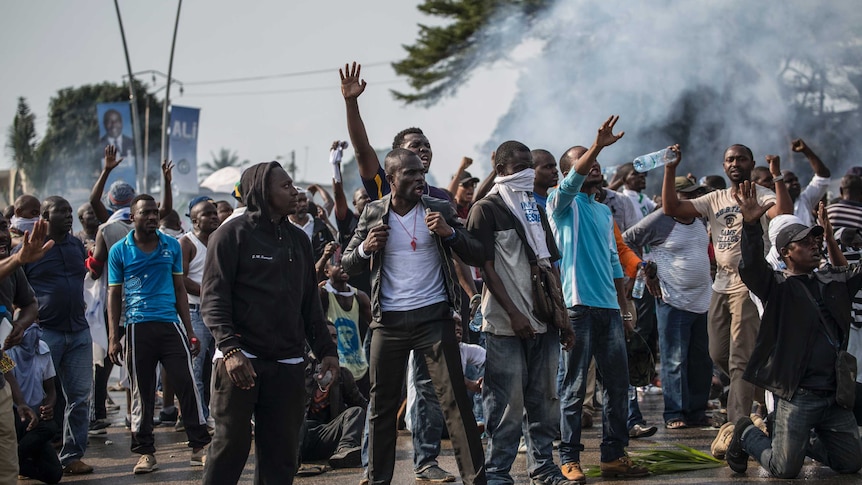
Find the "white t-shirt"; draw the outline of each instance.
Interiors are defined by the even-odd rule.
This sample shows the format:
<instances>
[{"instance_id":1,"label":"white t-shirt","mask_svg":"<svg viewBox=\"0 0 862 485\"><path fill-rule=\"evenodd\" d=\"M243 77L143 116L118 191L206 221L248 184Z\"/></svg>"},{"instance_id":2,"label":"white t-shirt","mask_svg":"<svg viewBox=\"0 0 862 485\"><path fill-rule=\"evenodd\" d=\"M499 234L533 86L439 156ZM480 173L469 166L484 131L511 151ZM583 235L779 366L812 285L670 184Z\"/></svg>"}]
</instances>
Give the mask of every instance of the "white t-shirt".
<instances>
[{"instance_id":1,"label":"white t-shirt","mask_svg":"<svg viewBox=\"0 0 862 485\"><path fill-rule=\"evenodd\" d=\"M696 209L709 223L717 267L713 290L719 293L728 294L747 290L738 273L738 268L741 257L740 243L743 220L738 204L732 194L732 188L715 191L690 201ZM755 184L759 204L763 205L776 201L775 192ZM760 220L763 227L764 250L768 251L771 246L767 235L768 219L765 214Z\"/></svg>"},{"instance_id":2,"label":"white t-shirt","mask_svg":"<svg viewBox=\"0 0 862 485\"><path fill-rule=\"evenodd\" d=\"M417 204L413 209L402 217L393 211L389 212L389 232L387 242L383 252L384 263L382 268L380 292L381 311L407 311L446 301L447 297L442 266L436 243L424 221L424 214L421 205ZM415 249L411 244L415 237Z\"/></svg>"},{"instance_id":3,"label":"white t-shirt","mask_svg":"<svg viewBox=\"0 0 862 485\"><path fill-rule=\"evenodd\" d=\"M639 221L655 210L656 204L648 197L641 192L637 192L626 188L624 188L622 193L631 199L635 206L637 214L637 221Z\"/></svg>"},{"instance_id":4,"label":"white t-shirt","mask_svg":"<svg viewBox=\"0 0 862 485\"><path fill-rule=\"evenodd\" d=\"M831 180L830 178L814 175L812 179L806 187L800 194L794 204L794 213L806 226L812 226L816 222L812 214L820 200L828 190Z\"/></svg>"}]
</instances>

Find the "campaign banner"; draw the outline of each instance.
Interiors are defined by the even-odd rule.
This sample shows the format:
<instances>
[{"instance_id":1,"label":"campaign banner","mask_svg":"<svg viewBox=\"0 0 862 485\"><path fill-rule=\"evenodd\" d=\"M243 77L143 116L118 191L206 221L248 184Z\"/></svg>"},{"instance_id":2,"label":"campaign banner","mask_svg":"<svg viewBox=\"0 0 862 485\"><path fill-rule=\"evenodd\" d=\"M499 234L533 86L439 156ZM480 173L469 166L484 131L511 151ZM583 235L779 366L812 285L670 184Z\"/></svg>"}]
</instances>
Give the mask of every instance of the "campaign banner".
<instances>
[{"instance_id":1,"label":"campaign banner","mask_svg":"<svg viewBox=\"0 0 862 485\"><path fill-rule=\"evenodd\" d=\"M199 192L197 164L197 144L200 109L172 105L170 115L169 159L173 161L175 167L173 171L173 183L180 193L196 194Z\"/></svg>"},{"instance_id":2,"label":"campaign banner","mask_svg":"<svg viewBox=\"0 0 862 485\"><path fill-rule=\"evenodd\" d=\"M136 188L136 164L135 149L130 102L114 102L112 103L100 103L96 104L99 129L99 138L96 150L102 160L102 167L104 167L104 151L107 144L117 147L118 157L124 160L112 171L106 182L106 190L114 181L121 180Z\"/></svg>"}]
</instances>

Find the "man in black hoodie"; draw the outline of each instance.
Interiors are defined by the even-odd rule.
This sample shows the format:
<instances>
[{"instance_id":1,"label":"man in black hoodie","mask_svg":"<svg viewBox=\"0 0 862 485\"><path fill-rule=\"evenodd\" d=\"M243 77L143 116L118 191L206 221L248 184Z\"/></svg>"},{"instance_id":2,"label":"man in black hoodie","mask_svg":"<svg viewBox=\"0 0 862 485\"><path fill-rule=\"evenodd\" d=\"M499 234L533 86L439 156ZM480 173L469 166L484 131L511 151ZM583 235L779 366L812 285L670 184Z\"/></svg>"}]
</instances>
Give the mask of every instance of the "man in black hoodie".
<instances>
[{"instance_id":1,"label":"man in black hoodie","mask_svg":"<svg viewBox=\"0 0 862 485\"><path fill-rule=\"evenodd\" d=\"M306 339L322 365L318 378L325 390L339 373L336 347L330 337L320 304L311 246L305 233L288 222L287 216L296 210L297 192L290 177L277 162L256 164L245 171L241 180L241 191L248 210L244 215L228 221L210 236L201 291L201 312L216 341L217 349L210 409L216 423L216 431L205 468L203 484L237 483L248 457L252 433L250 421L254 415L256 454L255 484L292 483L296 470L296 456L305 403L304 343Z\"/></svg>"}]
</instances>

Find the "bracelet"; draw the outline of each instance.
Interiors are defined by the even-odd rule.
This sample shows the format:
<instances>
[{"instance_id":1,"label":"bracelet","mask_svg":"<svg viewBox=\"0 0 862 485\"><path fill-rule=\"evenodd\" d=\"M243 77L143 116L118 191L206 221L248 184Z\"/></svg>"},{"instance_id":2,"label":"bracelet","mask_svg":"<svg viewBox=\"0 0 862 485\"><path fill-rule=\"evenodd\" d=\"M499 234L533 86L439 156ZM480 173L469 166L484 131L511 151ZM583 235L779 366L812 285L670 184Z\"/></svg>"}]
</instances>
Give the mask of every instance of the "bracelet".
<instances>
[{"instance_id":1,"label":"bracelet","mask_svg":"<svg viewBox=\"0 0 862 485\"><path fill-rule=\"evenodd\" d=\"M782 182L784 181L784 176L782 173L781 175L773 177L773 183Z\"/></svg>"},{"instance_id":2,"label":"bracelet","mask_svg":"<svg viewBox=\"0 0 862 485\"><path fill-rule=\"evenodd\" d=\"M448 243L454 240L457 236L457 231L454 230L454 228L453 228L453 232L451 235L444 238L443 237L443 241Z\"/></svg>"},{"instance_id":3,"label":"bracelet","mask_svg":"<svg viewBox=\"0 0 862 485\"><path fill-rule=\"evenodd\" d=\"M633 321L633 316L631 312L622 313L621 311L621 314L623 321Z\"/></svg>"},{"instance_id":4,"label":"bracelet","mask_svg":"<svg viewBox=\"0 0 862 485\"><path fill-rule=\"evenodd\" d=\"M235 354L239 352L241 352L241 348L237 347L233 349L224 354L223 359L226 360Z\"/></svg>"}]
</instances>

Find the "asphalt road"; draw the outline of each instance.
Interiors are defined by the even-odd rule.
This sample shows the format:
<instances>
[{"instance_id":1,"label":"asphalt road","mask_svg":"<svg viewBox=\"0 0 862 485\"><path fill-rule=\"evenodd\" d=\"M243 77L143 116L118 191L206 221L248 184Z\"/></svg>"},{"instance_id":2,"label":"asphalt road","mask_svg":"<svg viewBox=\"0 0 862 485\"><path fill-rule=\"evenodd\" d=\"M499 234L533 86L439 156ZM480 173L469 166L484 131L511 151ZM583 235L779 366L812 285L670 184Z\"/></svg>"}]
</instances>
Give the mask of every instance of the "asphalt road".
<instances>
[{"instance_id":1,"label":"asphalt road","mask_svg":"<svg viewBox=\"0 0 862 485\"><path fill-rule=\"evenodd\" d=\"M109 415L114 422L106 435L91 437L84 461L96 468L92 475L64 477L63 483L124 485L128 484L161 483L186 484L199 483L202 477L202 469L188 466L190 450L187 446L185 434L174 431L172 426L157 426L155 436L159 469L151 474L135 476L131 471L138 457L129 451L130 440L129 433L124 427L122 414ZM708 470L656 476L638 480L603 480L599 478L590 478L587 483L666 484L729 484L783 481L767 478L766 473L752 460L746 475L736 475L727 466ZM673 448L676 442L707 452L717 430L709 428L677 430L667 430L660 426L658 433L647 439L632 440L629 449ZM412 446L409 433L401 431L398 439L394 485L428 483L415 481L412 472ZM300 485L356 485L361 477L362 469L344 469L330 471L314 477L298 477L294 482ZM809 463L798 478L815 481L819 484L862 484L861 475L841 476L815 463ZM597 426L584 432L585 452L581 455L584 466L597 466L599 462L598 451L602 427ZM641 404L642 413L651 424L661 425L662 395L647 395ZM519 454L511 473L516 484L529 484L524 454ZM443 468L457 475L457 469L449 441L444 441L439 463ZM253 483L254 458L253 448L240 483ZM111 392L112 398L124 407L125 393ZM35 481L23 480L18 484L35 484Z\"/></svg>"}]
</instances>

